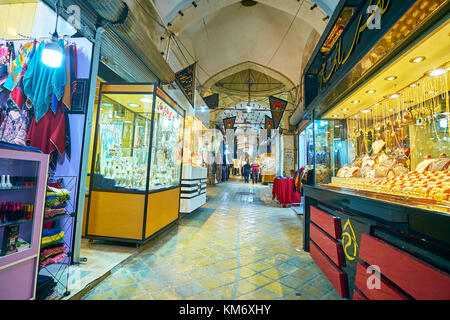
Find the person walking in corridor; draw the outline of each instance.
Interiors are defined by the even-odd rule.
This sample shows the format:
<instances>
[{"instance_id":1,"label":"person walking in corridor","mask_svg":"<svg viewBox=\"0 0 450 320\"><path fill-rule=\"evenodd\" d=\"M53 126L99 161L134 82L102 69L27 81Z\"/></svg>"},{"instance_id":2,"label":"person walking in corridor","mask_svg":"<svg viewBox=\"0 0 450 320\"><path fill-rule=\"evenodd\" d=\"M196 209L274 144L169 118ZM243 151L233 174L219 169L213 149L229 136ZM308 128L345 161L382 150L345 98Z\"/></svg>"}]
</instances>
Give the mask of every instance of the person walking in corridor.
<instances>
[{"instance_id":1,"label":"person walking in corridor","mask_svg":"<svg viewBox=\"0 0 450 320\"><path fill-rule=\"evenodd\" d=\"M249 183L249 178L251 167L249 163L247 162L243 167L243 168L245 183Z\"/></svg>"},{"instance_id":2,"label":"person walking in corridor","mask_svg":"<svg viewBox=\"0 0 450 320\"><path fill-rule=\"evenodd\" d=\"M254 184L258 182L259 170L259 164L257 162L253 162L251 166L252 174L252 183Z\"/></svg>"}]
</instances>

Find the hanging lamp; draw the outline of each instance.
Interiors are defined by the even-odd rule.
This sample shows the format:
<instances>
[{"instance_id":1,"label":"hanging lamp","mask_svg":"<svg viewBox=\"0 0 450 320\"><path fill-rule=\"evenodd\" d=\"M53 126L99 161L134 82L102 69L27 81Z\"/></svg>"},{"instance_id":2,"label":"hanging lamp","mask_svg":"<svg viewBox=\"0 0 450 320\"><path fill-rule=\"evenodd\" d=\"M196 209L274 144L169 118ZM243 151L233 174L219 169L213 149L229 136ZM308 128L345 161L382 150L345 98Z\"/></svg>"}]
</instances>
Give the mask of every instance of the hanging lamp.
<instances>
[{"instance_id":1,"label":"hanging lamp","mask_svg":"<svg viewBox=\"0 0 450 320\"><path fill-rule=\"evenodd\" d=\"M51 42L46 43L42 53L41 61L47 66L51 68L57 68L61 67L63 58L63 48L58 45L58 40L59 36L57 32L58 23L59 15L59 4L60 0L57 0L55 4L56 8L56 21L55 30L50 41Z\"/></svg>"}]
</instances>

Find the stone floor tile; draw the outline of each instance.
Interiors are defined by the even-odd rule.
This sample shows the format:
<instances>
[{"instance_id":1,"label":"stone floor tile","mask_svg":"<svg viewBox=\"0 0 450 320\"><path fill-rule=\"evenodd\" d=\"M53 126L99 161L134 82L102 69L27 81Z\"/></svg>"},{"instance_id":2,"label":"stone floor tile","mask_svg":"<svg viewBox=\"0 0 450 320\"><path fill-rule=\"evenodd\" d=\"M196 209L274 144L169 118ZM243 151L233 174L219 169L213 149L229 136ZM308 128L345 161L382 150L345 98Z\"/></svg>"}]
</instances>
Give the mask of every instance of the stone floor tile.
<instances>
[{"instance_id":1,"label":"stone floor tile","mask_svg":"<svg viewBox=\"0 0 450 320\"><path fill-rule=\"evenodd\" d=\"M267 277L260 274L255 274L255 275L248 278L246 279L249 281L256 285L256 286L261 287L273 281L273 280Z\"/></svg>"},{"instance_id":2,"label":"stone floor tile","mask_svg":"<svg viewBox=\"0 0 450 320\"><path fill-rule=\"evenodd\" d=\"M294 290L278 282L273 282L263 287L264 289L269 291L279 297L283 297L287 295L292 293Z\"/></svg>"},{"instance_id":3,"label":"stone floor tile","mask_svg":"<svg viewBox=\"0 0 450 320\"><path fill-rule=\"evenodd\" d=\"M277 280L282 277L285 276L285 273L278 270L274 268L270 268L260 273L274 280Z\"/></svg>"}]
</instances>

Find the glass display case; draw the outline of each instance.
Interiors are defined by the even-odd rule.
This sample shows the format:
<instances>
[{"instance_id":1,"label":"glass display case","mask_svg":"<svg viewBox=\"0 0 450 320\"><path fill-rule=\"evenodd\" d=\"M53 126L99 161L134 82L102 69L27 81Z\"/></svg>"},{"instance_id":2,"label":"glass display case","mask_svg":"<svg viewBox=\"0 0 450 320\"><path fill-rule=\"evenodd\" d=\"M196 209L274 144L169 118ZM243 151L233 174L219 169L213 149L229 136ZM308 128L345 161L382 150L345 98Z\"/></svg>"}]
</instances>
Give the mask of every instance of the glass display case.
<instances>
[{"instance_id":1,"label":"glass display case","mask_svg":"<svg viewBox=\"0 0 450 320\"><path fill-rule=\"evenodd\" d=\"M41 235L48 165L48 155L38 153L5 149L0 149L0 286L0 300L23 300L34 299L36 295L36 281L38 266Z\"/></svg>"},{"instance_id":2,"label":"glass display case","mask_svg":"<svg viewBox=\"0 0 450 320\"><path fill-rule=\"evenodd\" d=\"M182 159L183 142L184 110L161 89L153 84L117 84L101 83L92 165L92 176L89 189L90 194L86 219L85 236L92 238L112 238L138 242L144 241L152 234L178 218L178 201L173 199L179 199ZM159 213L158 201L170 195L174 198L170 201L170 210L163 210ZM151 218L155 218L158 223L152 223ZM155 203L149 200L155 198Z\"/></svg>"},{"instance_id":3,"label":"glass display case","mask_svg":"<svg viewBox=\"0 0 450 320\"><path fill-rule=\"evenodd\" d=\"M388 198L399 198L420 203L436 204L437 212L441 205L445 213L450 205L450 144L449 75L450 65L448 52L444 53L438 48L430 46L426 49L419 45L403 57L398 58L395 63L372 81L367 83L343 102L314 121L316 183L337 187L344 187L368 193L384 194ZM446 23L443 27L438 29L423 42L440 42L450 30L450 24ZM403 71L408 67L408 75L404 74L401 83L397 79L403 67Z\"/></svg>"},{"instance_id":4,"label":"glass display case","mask_svg":"<svg viewBox=\"0 0 450 320\"><path fill-rule=\"evenodd\" d=\"M182 182L180 208L180 213L189 213L206 203L207 165L207 130L200 120L192 116L187 116L185 122L184 148L183 153L183 165Z\"/></svg>"},{"instance_id":5,"label":"glass display case","mask_svg":"<svg viewBox=\"0 0 450 320\"><path fill-rule=\"evenodd\" d=\"M200 120L192 116L188 116L185 120L185 135L184 139L183 162L183 166L187 166L206 167L207 156L206 139L206 135L207 129Z\"/></svg>"},{"instance_id":6,"label":"glass display case","mask_svg":"<svg viewBox=\"0 0 450 320\"><path fill-rule=\"evenodd\" d=\"M275 168L276 163L275 154L271 153L264 153L259 156L258 161L260 163L261 167L262 182L265 183L273 182L275 178L276 172L276 166Z\"/></svg>"}]
</instances>

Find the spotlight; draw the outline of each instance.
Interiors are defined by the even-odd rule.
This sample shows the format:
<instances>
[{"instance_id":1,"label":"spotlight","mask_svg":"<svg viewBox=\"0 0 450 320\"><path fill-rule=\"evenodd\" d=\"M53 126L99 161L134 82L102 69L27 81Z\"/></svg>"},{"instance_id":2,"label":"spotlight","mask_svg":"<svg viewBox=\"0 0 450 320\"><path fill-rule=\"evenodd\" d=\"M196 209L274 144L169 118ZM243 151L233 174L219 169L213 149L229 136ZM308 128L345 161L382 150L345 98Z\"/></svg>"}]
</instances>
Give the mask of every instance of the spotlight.
<instances>
[{"instance_id":1,"label":"spotlight","mask_svg":"<svg viewBox=\"0 0 450 320\"><path fill-rule=\"evenodd\" d=\"M184 14L181 10L179 11L177 12L182 16L184 16Z\"/></svg>"},{"instance_id":2,"label":"spotlight","mask_svg":"<svg viewBox=\"0 0 450 320\"><path fill-rule=\"evenodd\" d=\"M161 35L160 40L164 40L166 38L162 36Z\"/></svg>"},{"instance_id":3,"label":"spotlight","mask_svg":"<svg viewBox=\"0 0 450 320\"><path fill-rule=\"evenodd\" d=\"M430 72L429 73L428 75L432 77L439 76L440 76L446 73L448 71L444 68L439 68L441 69L437 69Z\"/></svg>"},{"instance_id":4,"label":"spotlight","mask_svg":"<svg viewBox=\"0 0 450 320\"><path fill-rule=\"evenodd\" d=\"M314 4L311 8L310 6L310 10L314 10L317 6L317 4Z\"/></svg>"},{"instance_id":5,"label":"spotlight","mask_svg":"<svg viewBox=\"0 0 450 320\"><path fill-rule=\"evenodd\" d=\"M328 14L327 16L322 19L324 21L328 20L329 18Z\"/></svg>"},{"instance_id":6,"label":"spotlight","mask_svg":"<svg viewBox=\"0 0 450 320\"><path fill-rule=\"evenodd\" d=\"M195 1L193 1L192 4L196 9L198 5L197 5Z\"/></svg>"},{"instance_id":7,"label":"spotlight","mask_svg":"<svg viewBox=\"0 0 450 320\"><path fill-rule=\"evenodd\" d=\"M168 23L167 25L169 26L169 27L173 25L169 22Z\"/></svg>"},{"instance_id":8,"label":"spotlight","mask_svg":"<svg viewBox=\"0 0 450 320\"><path fill-rule=\"evenodd\" d=\"M52 38L51 42L45 44L45 46L42 52L42 62L49 67L54 68L58 68L61 66L63 58L63 49L57 42L57 34L55 37L55 34Z\"/></svg>"}]
</instances>

